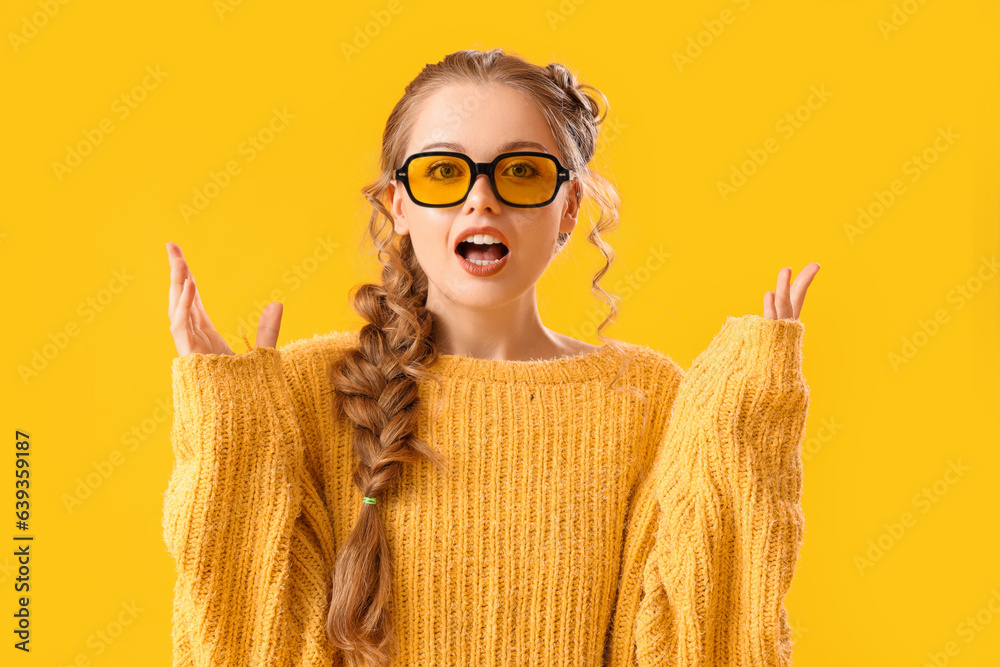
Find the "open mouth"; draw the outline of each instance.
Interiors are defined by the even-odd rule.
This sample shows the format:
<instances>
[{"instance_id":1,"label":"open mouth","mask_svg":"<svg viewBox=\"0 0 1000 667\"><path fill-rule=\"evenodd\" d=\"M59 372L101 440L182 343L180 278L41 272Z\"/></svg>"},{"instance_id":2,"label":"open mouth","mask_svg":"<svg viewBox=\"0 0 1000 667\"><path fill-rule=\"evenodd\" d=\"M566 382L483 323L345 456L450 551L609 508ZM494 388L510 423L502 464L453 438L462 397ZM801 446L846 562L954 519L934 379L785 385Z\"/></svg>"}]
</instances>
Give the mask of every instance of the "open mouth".
<instances>
[{"instance_id":1,"label":"open mouth","mask_svg":"<svg viewBox=\"0 0 1000 667\"><path fill-rule=\"evenodd\" d=\"M456 248L455 253L474 264L483 265L487 265L497 261L508 255L510 251L506 245L502 243L478 244L462 241Z\"/></svg>"}]
</instances>

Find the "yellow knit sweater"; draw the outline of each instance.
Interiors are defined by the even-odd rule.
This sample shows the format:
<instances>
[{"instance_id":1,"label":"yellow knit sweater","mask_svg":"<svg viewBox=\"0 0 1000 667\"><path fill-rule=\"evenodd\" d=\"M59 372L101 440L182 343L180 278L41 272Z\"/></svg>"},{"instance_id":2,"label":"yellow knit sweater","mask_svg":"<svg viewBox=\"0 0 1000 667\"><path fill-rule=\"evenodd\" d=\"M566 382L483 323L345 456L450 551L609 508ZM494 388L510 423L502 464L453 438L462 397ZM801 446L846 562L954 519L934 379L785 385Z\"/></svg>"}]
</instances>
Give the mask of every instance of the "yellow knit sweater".
<instances>
[{"instance_id":1,"label":"yellow knit sweater","mask_svg":"<svg viewBox=\"0 0 1000 667\"><path fill-rule=\"evenodd\" d=\"M405 464L401 484L377 500L394 560L392 612L403 666L786 666L792 661L791 632L784 605L803 537L801 445L808 406L808 388L801 371L803 323L750 315L729 318L686 373L661 351L627 343L635 357L622 381L646 393L651 411L649 427L643 434L643 405L635 395L605 389L621 361L609 346L582 356L536 361L497 361L443 354L432 368L444 381L444 408L431 419L440 390L434 382L421 381L419 435L448 458L451 472L444 474L427 461ZM234 355L192 354L172 360L174 468L164 498L163 536L177 569L173 611L173 666L342 666L344 657L326 641L325 628L331 590L330 569L363 504L351 477L359 461L351 442L352 423L334 416L328 364L357 340L357 332L334 332Z\"/></svg>"}]
</instances>

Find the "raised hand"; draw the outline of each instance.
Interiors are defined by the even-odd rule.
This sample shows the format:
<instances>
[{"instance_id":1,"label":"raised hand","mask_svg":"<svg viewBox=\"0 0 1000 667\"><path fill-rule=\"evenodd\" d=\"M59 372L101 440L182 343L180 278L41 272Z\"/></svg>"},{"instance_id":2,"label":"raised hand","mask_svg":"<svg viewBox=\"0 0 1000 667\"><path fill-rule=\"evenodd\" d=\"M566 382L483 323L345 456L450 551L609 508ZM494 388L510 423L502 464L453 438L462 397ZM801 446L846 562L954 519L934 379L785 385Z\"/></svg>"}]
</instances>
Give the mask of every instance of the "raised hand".
<instances>
[{"instance_id":1,"label":"raised hand","mask_svg":"<svg viewBox=\"0 0 1000 667\"><path fill-rule=\"evenodd\" d=\"M764 316L771 319L798 319L802 309L807 289L820 268L820 264L815 261L805 266L790 287L791 267L784 267L778 272L776 290L765 292L763 303Z\"/></svg>"},{"instance_id":2,"label":"raised hand","mask_svg":"<svg viewBox=\"0 0 1000 667\"><path fill-rule=\"evenodd\" d=\"M235 354L216 330L203 306L194 278L179 246L167 241L166 247L170 264L170 282L168 306L168 316L170 320L170 329L179 356L205 353L227 355ZM283 309L281 302L273 302L264 308L259 321L255 346L260 347L276 347Z\"/></svg>"}]
</instances>

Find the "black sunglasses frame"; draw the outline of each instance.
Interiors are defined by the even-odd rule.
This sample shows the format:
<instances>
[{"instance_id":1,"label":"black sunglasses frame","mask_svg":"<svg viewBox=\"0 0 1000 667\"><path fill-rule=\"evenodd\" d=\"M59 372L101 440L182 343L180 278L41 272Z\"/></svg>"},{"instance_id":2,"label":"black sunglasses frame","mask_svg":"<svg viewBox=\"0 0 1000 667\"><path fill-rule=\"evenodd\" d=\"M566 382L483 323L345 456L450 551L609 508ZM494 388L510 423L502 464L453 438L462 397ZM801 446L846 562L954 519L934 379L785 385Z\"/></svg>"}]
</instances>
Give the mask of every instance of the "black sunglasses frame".
<instances>
[{"instance_id":1,"label":"black sunglasses frame","mask_svg":"<svg viewBox=\"0 0 1000 667\"><path fill-rule=\"evenodd\" d=\"M393 174L395 179L402 182L411 200L417 205L434 208L442 208L456 206L464 202L471 191L479 175L483 174L487 175L494 193L499 200L506 205L519 208L533 208L546 206L554 201L563 182L572 180L571 170L562 166L557 157L549 153L526 151L502 153L488 163L478 163L463 153L443 151L419 152L409 156L401 167L395 170ZM498 163L504 159L518 156L531 156L548 158L555 163L557 170L557 177L553 192L550 198L544 202L535 204L516 204L508 201L502 197L498 191L494 175L494 171ZM410 164L414 159L433 156L447 156L461 159L467 163L471 175L468 189L461 198L454 202L445 204L429 204L417 200L411 191L408 179L408 169Z\"/></svg>"}]
</instances>

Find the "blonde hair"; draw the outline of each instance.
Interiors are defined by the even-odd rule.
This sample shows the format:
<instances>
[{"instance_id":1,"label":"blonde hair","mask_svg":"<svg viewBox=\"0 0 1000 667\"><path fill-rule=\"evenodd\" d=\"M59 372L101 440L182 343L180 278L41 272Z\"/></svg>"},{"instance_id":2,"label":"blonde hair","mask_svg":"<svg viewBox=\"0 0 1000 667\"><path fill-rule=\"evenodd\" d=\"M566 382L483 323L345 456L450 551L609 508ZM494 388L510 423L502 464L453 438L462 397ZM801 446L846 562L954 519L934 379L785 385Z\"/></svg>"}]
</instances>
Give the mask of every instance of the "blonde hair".
<instances>
[{"instance_id":1,"label":"blonde hair","mask_svg":"<svg viewBox=\"0 0 1000 667\"><path fill-rule=\"evenodd\" d=\"M433 334L433 316L425 307L429 282L418 262L408 235L395 235L387 190L395 169L403 162L417 111L430 95L450 85L507 85L533 99L544 116L568 167L579 175L584 196L594 200L602 212L586 238L604 255L605 264L592 278L592 291L610 305L610 313L597 329L597 337L620 354L623 362L609 387L622 376L631 358L622 343L601 333L618 312L614 297L598 285L614 260L614 251L600 236L618 226L620 198L612 182L587 167L597 148L600 124L605 118L597 99L608 100L597 88L579 82L566 67L556 62L541 67L498 48L489 51L463 50L445 56L441 62L428 65L410 82L387 119L382 139L380 176L361 190L373 206L367 228L382 267L380 284L365 283L353 290L353 307L367 323L359 331L359 348L348 351L331 366L337 415L354 422L353 445L361 461L352 478L363 496L381 498L401 479L401 464L426 458L441 469L448 467L443 456L416 435L418 419L417 379L441 380L427 369L439 356ZM399 649L388 607L392 589L392 559L377 505L363 503L357 521L345 543L340 546L332 572L333 586L326 628L328 639L342 651L349 665L389 666ZM627 387L616 390L635 394L645 407L644 426L648 423L648 402L643 392ZM568 243L571 234L559 233L557 253Z\"/></svg>"}]
</instances>

